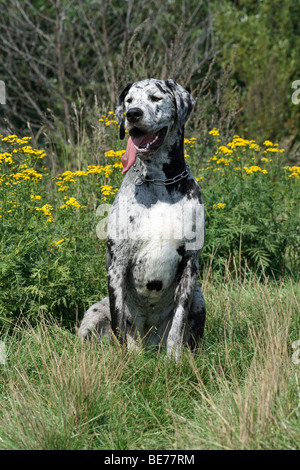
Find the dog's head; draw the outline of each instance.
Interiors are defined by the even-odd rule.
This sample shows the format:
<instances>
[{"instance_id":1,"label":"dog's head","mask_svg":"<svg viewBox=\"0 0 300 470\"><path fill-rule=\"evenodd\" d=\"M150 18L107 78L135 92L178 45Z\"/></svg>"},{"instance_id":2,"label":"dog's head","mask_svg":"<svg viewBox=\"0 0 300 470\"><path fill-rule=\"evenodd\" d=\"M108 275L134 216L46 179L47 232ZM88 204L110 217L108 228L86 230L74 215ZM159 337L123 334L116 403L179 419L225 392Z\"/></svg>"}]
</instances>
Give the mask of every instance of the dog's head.
<instances>
[{"instance_id":1,"label":"dog's head","mask_svg":"<svg viewBox=\"0 0 300 470\"><path fill-rule=\"evenodd\" d=\"M163 146L167 135L174 126L180 131L183 127L190 115L194 104L194 100L188 91L171 79L165 80L148 79L138 82L128 84L121 93L119 97L116 109L116 114L119 124L119 131L121 140L125 137L125 127L130 135L125 156L122 161L124 166L123 173L127 171L135 161L136 154L143 159L147 159L157 152L159 148Z\"/></svg>"}]
</instances>

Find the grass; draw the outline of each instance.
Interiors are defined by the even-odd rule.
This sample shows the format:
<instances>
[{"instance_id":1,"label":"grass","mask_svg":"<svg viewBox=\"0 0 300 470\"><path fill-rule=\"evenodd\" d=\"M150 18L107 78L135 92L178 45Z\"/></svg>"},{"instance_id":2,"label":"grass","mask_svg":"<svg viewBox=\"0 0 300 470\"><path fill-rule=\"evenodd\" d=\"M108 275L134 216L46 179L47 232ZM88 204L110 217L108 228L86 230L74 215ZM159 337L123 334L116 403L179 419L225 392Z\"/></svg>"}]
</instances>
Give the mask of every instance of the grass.
<instances>
[{"instance_id":1,"label":"grass","mask_svg":"<svg viewBox=\"0 0 300 470\"><path fill-rule=\"evenodd\" d=\"M222 282L209 278L203 284L208 309L207 326L200 354L194 357L188 349L178 364L165 358L164 353L127 351L114 344L83 343L72 332L63 328L57 322L42 319L37 327L21 324L5 339L7 360L1 367L0 449L94 449L119 450L162 449L166 450L209 449L299 449L299 417L300 407L299 366L292 362L292 342L299 338L299 321L298 286L292 282L286 283L258 279L251 273L243 279L228 275Z\"/></svg>"}]
</instances>

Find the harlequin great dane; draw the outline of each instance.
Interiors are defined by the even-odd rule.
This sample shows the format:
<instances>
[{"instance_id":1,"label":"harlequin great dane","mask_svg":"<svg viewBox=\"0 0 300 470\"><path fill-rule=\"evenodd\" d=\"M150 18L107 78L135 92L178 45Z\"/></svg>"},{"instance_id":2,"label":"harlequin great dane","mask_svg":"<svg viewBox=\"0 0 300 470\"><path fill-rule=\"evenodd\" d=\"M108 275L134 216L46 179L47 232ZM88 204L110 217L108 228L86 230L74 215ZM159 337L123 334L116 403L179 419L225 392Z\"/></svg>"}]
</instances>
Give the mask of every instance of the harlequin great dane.
<instances>
[{"instance_id":1,"label":"harlequin great dane","mask_svg":"<svg viewBox=\"0 0 300 470\"><path fill-rule=\"evenodd\" d=\"M184 126L192 110L194 100L183 87L172 80L148 79L127 85L119 96L116 111L121 139L125 138L125 128L130 132L126 151L122 158L124 180L111 208L108 221L106 262L109 297L93 305L85 314L79 330L79 336L85 338L91 336L93 329L99 337L109 337L112 331L121 343L126 342L128 346L140 347L140 345L166 347L168 355L176 359L180 357L182 344L187 344L193 349L197 348L198 342L203 334L206 312L204 299L197 280L198 258L204 242L204 209L200 188L185 162L184 151Z\"/></svg>"}]
</instances>

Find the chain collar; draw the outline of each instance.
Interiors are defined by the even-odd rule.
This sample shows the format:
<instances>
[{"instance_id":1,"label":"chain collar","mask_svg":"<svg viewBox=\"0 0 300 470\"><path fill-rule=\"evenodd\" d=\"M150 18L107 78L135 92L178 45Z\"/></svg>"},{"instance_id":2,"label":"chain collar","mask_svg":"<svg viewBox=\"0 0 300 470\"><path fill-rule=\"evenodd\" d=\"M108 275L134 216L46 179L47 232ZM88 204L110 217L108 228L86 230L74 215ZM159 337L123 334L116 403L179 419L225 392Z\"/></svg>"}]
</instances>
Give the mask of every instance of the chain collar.
<instances>
[{"instance_id":1,"label":"chain collar","mask_svg":"<svg viewBox=\"0 0 300 470\"><path fill-rule=\"evenodd\" d=\"M164 186L173 184L185 178L189 175L189 165L186 165L186 167L184 171L178 175L175 176L175 177L164 180L158 179L152 179L144 177L140 170L137 168L137 164L133 163L133 168L138 177L135 179L135 185L138 186L142 185L145 182L154 183L152 184Z\"/></svg>"}]
</instances>

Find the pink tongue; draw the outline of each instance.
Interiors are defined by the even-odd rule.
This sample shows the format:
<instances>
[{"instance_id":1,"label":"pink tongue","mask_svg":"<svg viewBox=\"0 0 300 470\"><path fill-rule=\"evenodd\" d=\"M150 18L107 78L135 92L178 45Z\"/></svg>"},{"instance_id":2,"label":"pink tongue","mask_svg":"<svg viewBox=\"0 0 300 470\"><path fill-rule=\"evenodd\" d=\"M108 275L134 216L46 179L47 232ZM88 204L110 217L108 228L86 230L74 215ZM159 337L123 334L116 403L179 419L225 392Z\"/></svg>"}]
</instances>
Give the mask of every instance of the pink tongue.
<instances>
[{"instance_id":1,"label":"pink tongue","mask_svg":"<svg viewBox=\"0 0 300 470\"><path fill-rule=\"evenodd\" d=\"M142 143L142 145L146 145L147 143L152 141L155 136L155 134L148 134L150 135L145 135L140 137L136 137L132 138L131 136L129 137L125 154L122 156L121 161L123 165L123 167L122 174L126 173L134 163L136 159L136 156L137 150L135 146L139 147Z\"/></svg>"},{"instance_id":2,"label":"pink tongue","mask_svg":"<svg viewBox=\"0 0 300 470\"><path fill-rule=\"evenodd\" d=\"M123 167L122 174L126 173L133 164L134 164L136 157L137 150L136 149L133 142L132 137L129 137L125 154L122 156L121 161L123 165Z\"/></svg>"}]
</instances>

